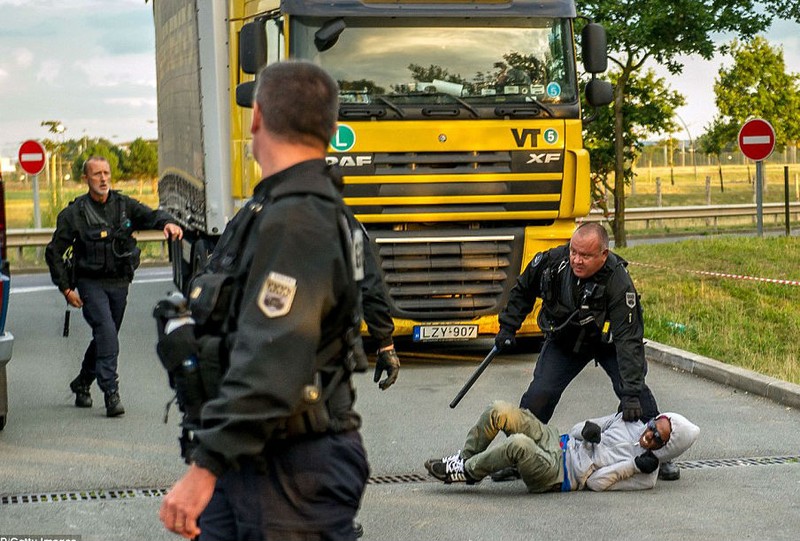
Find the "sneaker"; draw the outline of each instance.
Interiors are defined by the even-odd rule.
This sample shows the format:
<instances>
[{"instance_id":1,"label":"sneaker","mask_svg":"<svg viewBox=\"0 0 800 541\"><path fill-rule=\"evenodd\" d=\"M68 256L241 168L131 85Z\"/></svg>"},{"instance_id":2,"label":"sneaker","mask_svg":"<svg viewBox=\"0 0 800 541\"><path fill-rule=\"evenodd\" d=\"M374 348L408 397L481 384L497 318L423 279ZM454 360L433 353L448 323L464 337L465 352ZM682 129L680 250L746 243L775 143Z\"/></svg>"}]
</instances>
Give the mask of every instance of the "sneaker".
<instances>
[{"instance_id":1,"label":"sneaker","mask_svg":"<svg viewBox=\"0 0 800 541\"><path fill-rule=\"evenodd\" d=\"M111 393L105 393L105 399L106 413L107 417L116 417L124 414L125 410L121 403L120 396L118 392L113 392Z\"/></svg>"},{"instance_id":2,"label":"sneaker","mask_svg":"<svg viewBox=\"0 0 800 541\"><path fill-rule=\"evenodd\" d=\"M461 449L452 455L441 458L434 458L426 460L424 464L425 468L430 472L430 468L432 464L439 462L448 462L457 459L461 458Z\"/></svg>"},{"instance_id":3,"label":"sneaker","mask_svg":"<svg viewBox=\"0 0 800 541\"><path fill-rule=\"evenodd\" d=\"M668 462L661 463L659 468L658 477L659 480L672 481L680 479L680 468L671 461L666 461Z\"/></svg>"},{"instance_id":4,"label":"sneaker","mask_svg":"<svg viewBox=\"0 0 800 541\"><path fill-rule=\"evenodd\" d=\"M76 395L75 402L75 406L81 408L88 408L92 407L93 403L90 393L90 389L89 385L86 385L80 376L80 375L70 382L70 389Z\"/></svg>"},{"instance_id":5,"label":"sneaker","mask_svg":"<svg viewBox=\"0 0 800 541\"><path fill-rule=\"evenodd\" d=\"M469 475L464 466L464 459L457 455L453 455L452 460L444 461L439 461L432 463L428 469L431 475L448 484L456 482L464 482L468 484L475 484L477 481Z\"/></svg>"},{"instance_id":6,"label":"sneaker","mask_svg":"<svg viewBox=\"0 0 800 541\"><path fill-rule=\"evenodd\" d=\"M504 482L516 480L521 479L521 475L518 469L514 466L510 466L492 473L491 476L492 481L497 482Z\"/></svg>"}]
</instances>

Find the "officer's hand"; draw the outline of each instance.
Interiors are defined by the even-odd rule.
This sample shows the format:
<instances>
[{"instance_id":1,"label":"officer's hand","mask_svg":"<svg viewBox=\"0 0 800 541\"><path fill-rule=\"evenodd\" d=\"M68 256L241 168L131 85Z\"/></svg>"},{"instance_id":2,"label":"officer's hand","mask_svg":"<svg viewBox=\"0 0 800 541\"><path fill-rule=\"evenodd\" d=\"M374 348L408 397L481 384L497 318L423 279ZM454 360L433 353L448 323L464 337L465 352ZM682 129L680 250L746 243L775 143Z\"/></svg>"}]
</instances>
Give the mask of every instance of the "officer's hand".
<instances>
[{"instance_id":1,"label":"officer's hand","mask_svg":"<svg viewBox=\"0 0 800 541\"><path fill-rule=\"evenodd\" d=\"M634 458L635 466L644 474L649 474L655 471L659 466L659 461L652 451L649 450L644 453Z\"/></svg>"},{"instance_id":2,"label":"officer's hand","mask_svg":"<svg viewBox=\"0 0 800 541\"><path fill-rule=\"evenodd\" d=\"M188 324L171 331L158 341L156 349L159 357L166 370L171 373L185 360L193 355L197 355L199 349L197 340L194 332L195 326L192 324Z\"/></svg>"},{"instance_id":3,"label":"officer's hand","mask_svg":"<svg viewBox=\"0 0 800 541\"><path fill-rule=\"evenodd\" d=\"M163 231L166 238L172 240L181 240L183 237L183 231L181 227L176 224L169 223L165 225Z\"/></svg>"},{"instance_id":4,"label":"officer's hand","mask_svg":"<svg viewBox=\"0 0 800 541\"><path fill-rule=\"evenodd\" d=\"M206 507L213 494L217 478L209 471L192 463L185 475L172 487L163 499L159 514L160 519L166 529L192 540L202 532L197 524L198 517Z\"/></svg>"},{"instance_id":5,"label":"officer's hand","mask_svg":"<svg viewBox=\"0 0 800 541\"><path fill-rule=\"evenodd\" d=\"M83 302L78 292L74 289L67 289L64 293L65 298L68 304L73 307L77 308L81 308L83 306Z\"/></svg>"},{"instance_id":6,"label":"officer's hand","mask_svg":"<svg viewBox=\"0 0 800 541\"><path fill-rule=\"evenodd\" d=\"M638 420L642 417L642 410L639 399L638 397L626 397L622 399L620 406L623 416L623 420L626 422L634 422Z\"/></svg>"},{"instance_id":7,"label":"officer's hand","mask_svg":"<svg viewBox=\"0 0 800 541\"><path fill-rule=\"evenodd\" d=\"M507 327L501 327L498 333L495 338L495 345L499 351L516 347L515 331Z\"/></svg>"},{"instance_id":8,"label":"officer's hand","mask_svg":"<svg viewBox=\"0 0 800 541\"><path fill-rule=\"evenodd\" d=\"M593 422L587 420L581 432L581 434L585 441L595 444L599 444L601 441L601 430L600 426Z\"/></svg>"},{"instance_id":9,"label":"officer's hand","mask_svg":"<svg viewBox=\"0 0 800 541\"><path fill-rule=\"evenodd\" d=\"M379 389L385 390L395 383L398 377L400 366L400 361L393 346L392 348L381 351L377 353L376 365L374 375L374 382L378 382L383 372L386 371L386 378L379 383Z\"/></svg>"}]
</instances>

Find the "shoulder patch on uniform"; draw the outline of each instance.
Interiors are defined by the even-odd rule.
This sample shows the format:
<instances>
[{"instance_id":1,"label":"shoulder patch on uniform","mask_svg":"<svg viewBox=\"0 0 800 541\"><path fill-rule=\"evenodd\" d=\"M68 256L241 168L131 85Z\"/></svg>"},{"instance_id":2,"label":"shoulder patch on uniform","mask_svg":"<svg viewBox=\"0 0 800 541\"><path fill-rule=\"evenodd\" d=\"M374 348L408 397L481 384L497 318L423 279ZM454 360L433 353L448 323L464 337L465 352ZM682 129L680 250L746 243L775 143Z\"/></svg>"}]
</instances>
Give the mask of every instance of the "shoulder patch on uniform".
<instances>
[{"instance_id":1,"label":"shoulder patch on uniform","mask_svg":"<svg viewBox=\"0 0 800 541\"><path fill-rule=\"evenodd\" d=\"M538 252L533 259L530 264L531 267L534 268L540 263L543 257L543 252Z\"/></svg>"},{"instance_id":2,"label":"shoulder patch on uniform","mask_svg":"<svg viewBox=\"0 0 800 541\"><path fill-rule=\"evenodd\" d=\"M635 307L636 305L636 293L634 292L626 292L626 305L631 309Z\"/></svg>"},{"instance_id":3,"label":"shoulder patch on uniform","mask_svg":"<svg viewBox=\"0 0 800 541\"><path fill-rule=\"evenodd\" d=\"M284 316L290 311L297 288L296 279L276 272L270 272L264 281L259 294L257 304L266 317L273 318Z\"/></svg>"}]
</instances>

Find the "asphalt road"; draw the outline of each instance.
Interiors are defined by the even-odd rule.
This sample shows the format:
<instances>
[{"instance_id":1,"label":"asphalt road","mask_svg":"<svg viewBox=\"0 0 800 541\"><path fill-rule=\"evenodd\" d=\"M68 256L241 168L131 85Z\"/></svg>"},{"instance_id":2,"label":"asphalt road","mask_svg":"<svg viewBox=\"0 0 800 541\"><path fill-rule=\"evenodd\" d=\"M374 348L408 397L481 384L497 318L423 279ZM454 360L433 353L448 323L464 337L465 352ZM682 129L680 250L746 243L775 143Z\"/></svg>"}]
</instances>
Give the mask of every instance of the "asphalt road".
<instances>
[{"instance_id":1,"label":"asphalt road","mask_svg":"<svg viewBox=\"0 0 800 541\"><path fill-rule=\"evenodd\" d=\"M648 379L663 411L681 411L703 429L699 440L681 460L683 470L680 482L661 482L651 492L527 494L522 482L446 486L426 476L422 463L427 458L450 454L461 447L467 429L492 399L517 402L531 375L535 354L522 352L497 358L455 409L447 407L492 344L484 339L465 347L440 347L400 354L404 364L397 385L380 392L369 373L357 375L358 407L364 418L363 434L371 466L371 478L359 517L370 540L543 540L567 538L689 540L796 539L800 530L800 413L790 407L653 362ZM179 538L163 530L156 516L162 494L185 468L177 453L177 416L174 409L167 424L163 423L164 406L171 395L154 351L155 332L151 312L154 303L171 289L166 270L143 269L133 286L121 335L121 393L127 412L122 418L106 419L100 392L93 388L94 409L74 409L68 383L76 373L90 332L78 313L73 314L71 336L61 337L65 303L43 277L14 277L7 328L16 336L13 359L8 365L9 419L0 437L0 539L14 535L81 535L83 540L166 540ZM566 392L552 422L564 430L583 419L611 412L618 405L603 371L590 365Z\"/></svg>"}]
</instances>

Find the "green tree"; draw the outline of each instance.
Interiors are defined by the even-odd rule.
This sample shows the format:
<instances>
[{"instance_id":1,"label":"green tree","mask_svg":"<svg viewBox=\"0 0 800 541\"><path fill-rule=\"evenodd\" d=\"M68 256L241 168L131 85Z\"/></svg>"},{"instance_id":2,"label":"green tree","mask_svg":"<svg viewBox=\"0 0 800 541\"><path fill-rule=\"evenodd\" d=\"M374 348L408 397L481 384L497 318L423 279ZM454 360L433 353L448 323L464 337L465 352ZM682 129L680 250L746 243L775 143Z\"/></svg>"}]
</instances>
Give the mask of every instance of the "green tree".
<instances>
[{"instance_id":1,"label":"green tree","mask_svg":"<svg viewBox=\"0 0 800 541\"><path fill-rule=\"evenodd\" d=\"M120 168L120 149L105 139L98 139L96 140L87 142L88 146L79 154L73 162L72 168L73 178L75 181L80 182L83 174L82 168L83 164L88 157L98 156L106 158L110 165L112 180L118 180L122 178L122 172Z\"/></svg>"},{"instance_id":2,"label":"green tree","mask_svg":"<svg viewBox=\"0 0 800 541\"><path fill-rule=\"evenodd\" d=\"M127 152L124 156L122 163L122 172L127 178L152 179L158 175L158 160L157 147L155 143L149 142L141 138L136 138L130 145Z\"/></svg>"},{"instance_id":3,"label":"green tree","mask_svg":"<svg viewBox=\"0 0 800 541\"><path fill-rule=\"evenodd\" d=\"M773 0L765 4L768 10L779 18L792 19L800 23L800 3L796 0Z\"/></svg>"},{"instance_id":4,"label":"green tree","mask_svg":"<svg viewBox=\"0 0 800 541\"><path fill-rule=\"evenodd\" d=\"M776 144L780 147L795 143L800 137L800 74L787 74L782 49L771 46L765 38L759 36L747 42L733 41L730 45L729 50L734 62L732 66L720 68L714 85L715 99L721 123L740 126L750 117L754 116L763 118L771 122L776 134Z\"/></svg>"},{"instance_id":5,"label":"green tree","mask_svg":"<svg viewBox=\"0 0 800 541\"><path fill-rule=\"evenodd\" d=\"M623 156L624 164L623 172L625 184L629 184L635 174L632 165L641 154L643 142L649 135L672 132L676 127L674 120L675 109L684 104L683 96L668 88L665 79L657 77L653 69L649 69L641 76L635 74L630 76L627 85L628 99L623 103L622 128ZM593 199L608 218L610 211L606 194L614 192L617 156L616 152L614 112L611 108L605 107L597 110L597 118L586 126L584 139L586 147L590 150ZM612 84L616 84L621 75L618 70L609 74ZM615 211L615 215L611 222L613 230L618 218Z\"/></svg>"},{"instance_id":6,"label":"green tree","mask_svg":"<svg viewBox=\"0 0 800 541\"><path fill-rule=\"evenodd\" d=\"M721 157L722 153L728 149L736 139L738 131L738 127L731 123L724 122L718 117L716 117L701 136L697 138L697 146L700 152L716 157L718 164L718 172L721 192L724 192L724 183Z\"/></svg>"},{"instance_id":7,"label":"green tree","mask_svg":"<svg viewBox=\"0 0 800 541\"><path fill-rule=\"evenodd\" d=\"M625 227L625 188L626 153L624 107L630 96L628 85L635 75L649 59L665 66L672 73L676 74L682 71L681 56L697 54L709 60L718 49L713 37L722 32L732 32L744 38L749 38L766 29L771 21L771 15L755 11L755 0L577 0L578 11L604 26L608 34L611 62L618 66L619 72L615 85L613 109L615 167L614 172L614 196L615 218L612 227L616 246L627 246Z\"/></svg>"}]
</instances>

